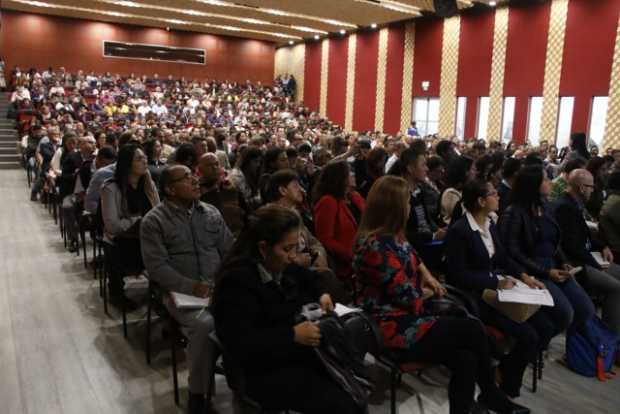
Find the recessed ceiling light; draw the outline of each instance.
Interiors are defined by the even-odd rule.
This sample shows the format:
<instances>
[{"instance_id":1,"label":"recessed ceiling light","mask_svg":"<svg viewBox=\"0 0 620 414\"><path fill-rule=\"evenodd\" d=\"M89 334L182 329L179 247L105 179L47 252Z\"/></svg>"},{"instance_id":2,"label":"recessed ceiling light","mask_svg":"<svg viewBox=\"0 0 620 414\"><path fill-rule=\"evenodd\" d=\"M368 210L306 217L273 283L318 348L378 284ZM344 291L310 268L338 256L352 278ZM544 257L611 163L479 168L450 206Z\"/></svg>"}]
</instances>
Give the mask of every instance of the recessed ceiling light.
<instances>
[{"instance_id":1,"label":"recessed ceiling light","mask_svg":"<svg viewBox=\"0 0 620 414\"><path fill-rule=\"evenodd\" d=\"M347 32L343 29L342 29L338 32L342 35L345 35L346 33Z\"/></svg>"},{"instance_id":2,"label":"recessed ceiling light","mask_svg":"<svg viewBox=\"0 0 620 414\"><path fill-rule=\"evenodd\" d=\"M315 35L314 38L315 40L319 40L320 36L319 35Z\"/></svg>"},{"instance_id":3,"label":"recessed ceiling light","mask_svg":"<svg viewBox=\"0 0 620 414\"><path fill-rule=\"evenodd\" d=\"M373 29L376 29L377 28L377 24L376 23L372 23L370 27Z\"/></svg>"},{"instance_id":4,"label":"recessed ceiling light","mask_svg":"<svg viewBox=\"0 0 620 414\"><path fill-rule=\"evenodd\" d=\"M293 45L294 43L294 41L290 40L289 39L289 43L288 41L289 45Z\"/></svg>"},{"instance_id":5,"label":"recessed ceiling light","mask_svg":"<svg viewBox=\"0 0 620 414\"><path fill-rule=\"evenodd\" d=\"M497 2L495 1L490 1L489 4L491 6L496 6Z\"/></svg>"}]
</instances>

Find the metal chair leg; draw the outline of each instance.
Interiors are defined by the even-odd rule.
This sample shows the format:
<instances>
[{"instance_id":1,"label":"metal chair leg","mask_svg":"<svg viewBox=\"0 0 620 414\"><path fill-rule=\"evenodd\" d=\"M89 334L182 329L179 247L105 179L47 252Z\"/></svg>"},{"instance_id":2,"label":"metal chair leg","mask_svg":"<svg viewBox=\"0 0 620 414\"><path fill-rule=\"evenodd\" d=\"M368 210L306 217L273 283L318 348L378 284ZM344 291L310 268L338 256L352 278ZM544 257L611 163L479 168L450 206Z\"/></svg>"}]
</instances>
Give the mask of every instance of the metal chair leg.
<instances>
[{"instance_id":1,"label":"metal chair leg","mask_svg":"<svg viewBox=\"0 0 620 414\"><path fill-rule=\"evenodd\" d=\"M147 319L145 341L145 348L146 360L148 366L151 362L151 334L152 312L152 304L153 300L152 295L152 290L149 284L148 302L147 307Z\"/></svg>"},{"instance_id":2,"label":"metal chair leg","mask_svg":"<svg viewBox=\"0 0 620 414\"><path fill-rule=\"evenodd\" d=\"M391 373L390 390L390 398L391 410L391 414L397 414L396 395L396 389L398 385L399 380L398 379L399 373L395 370L394 369Z\"/></svg>"},{"instance_id":3,"label":"metal chair leg","mask_svg":"<svg viewBox=\"0 0 620 414\"><path fill-rule=\"evenodd\" d=\"M84 229L80 229L80 236L83 252L83 256L84 266L86 270L88 267L87 253L86 238L86 233Z\"/></svg>"},{"instance_id":4,"label":"metal chair leg","mask_svg":"<svg viewBox=\"0 0 620 414\"><path fill-rule=\"evenodd\" d=\"M175 404L179 407L179 397L178 374L177 370L176 349L176 344L177 336L175 332L171 336L171 350L172 364L173 376L174 396Z\"/></svg>"},{"instance_id":5,"label":"metal chair leg","mask_svg":"<svg viewBox=\"0 0 620 414\"><path fill-rule=\"evenodd\" d=\"M532 377L532 392L535 393L537 392L538 370L538 365L539 361L537 356L535 361L534 361Z\"/></svg>"},{"instance_id":6,"label":"metal chair leg","mask_svg":"<svg viewBox=\"0 0 620 414\"><path fill-rule=\"evenodd\" d=\"M122 295L121 296L121 305L123 329L124 338L126 339L127 337L127 312L126 299L124 294Z\"/></svg>"}]
</instances>

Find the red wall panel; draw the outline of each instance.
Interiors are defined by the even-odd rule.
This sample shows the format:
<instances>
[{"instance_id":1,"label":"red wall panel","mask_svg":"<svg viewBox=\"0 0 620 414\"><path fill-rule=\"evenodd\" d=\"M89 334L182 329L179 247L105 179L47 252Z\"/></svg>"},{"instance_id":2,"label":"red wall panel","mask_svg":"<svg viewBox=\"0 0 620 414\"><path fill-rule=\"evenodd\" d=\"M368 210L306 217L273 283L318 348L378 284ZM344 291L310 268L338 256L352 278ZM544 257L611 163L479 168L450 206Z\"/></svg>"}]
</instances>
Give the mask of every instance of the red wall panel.
<instances>
[{"instance_id":1,"label":"red wall panel","mask_svg":"<svg viewBox=\"0 0 620 414\"><path fill-rule=\"evenodd\" d=\"M275 46L270 42L190 32L168 31L163 29L33 14L2 10L2 15L0 51L6 62L8 70L12 70L14 66L43 68L64 66L70 73L79 70L101 72L108 71L125 75L132 72L150 75L157 72L161 77L172 76L201 79L226 79L241 82L248 80L270 84L273 80ZM102 56L102 40L157 44L172 46L202 48L206 50L207 65L199 65L129 59L106 58Z\"/></svg>"},{"instance_id":2,"label":"red wall panel","mask_svg":"<svg viewBox=\"0 0 620 414\"><path fill-rule=\"evenodd\" d=\"M591 102L593 96L607 96L609 87L616 31L618 23L618 14L620 10L620 1L616 0L597 1L587 0L571 0L568 9L560 91L560 96L575 96L575 105L571 130L587 132L589 120Z\"/></svg>"},{"instance_id":3,"label":"red wall panel","mask_svg":"<svg viewBox=\"0 0 620 414\"><path fill-rule=\"evenodd\" d=\"M440 80L443 31L443 19L430 18L416 21L415 32L414 64L413 81L413 95L417 97L438 97ZM421 81L430 81L430 86L428 91L423 91L421 85Z\"/></svg>"},{"instance_id":4,"label":"red wall panel","mask_svg":"<svg viewBox=\"0 0 620 414\"><path fill-rule=\"evenodd\" d=\"M404 26L394 26L389 28L387 51L386 83L385 90L384 132L394 134L400 130L400 120L402 100L403 67L404 61L404 47L405 33Z\"/></svg>"},{"instance_id":5,"label":"red wall panel","mask_svg":"<svg viewBox=\"0 0 620 414\"><path fill-rule=\"evenodd\" d=\"M532 4L525 6L510 6L504 79L504 96L515 96L516 104L513 132L513 139L521 143L525 139L527 132L527 119L529 103L529 98L533 96L542 96L543 90L547 39L549 27L550 9L550 2L539 4Z\"/></svg>"},{"instance_id":6,"label":"red wall panel","mask_svg":"<svg viewBox=\"0 0 620 414\"><path fill-rule=\"evenodd\" d=\"M493 10L472 10L463 13L461 18L457 91L455 95L467 97L467 103L465 125L465 138L473 137L476 132L476 115L479 96L488 96L491 74L493 46L494 14Z\"/></svg>"},{"instance_id":7,"label":"red wall panel","mask_svg":"<svg viewBox=\"0 0 620 414\"><path fill-rule=\"evenodd\" d=\"M333 38L329 40L329 56L328 79L327 112L328 118L333 122L344 127L345 117L346 91L347 75L348 47L348 37L346 38Z\"/></svg>"},{"instance_id":8,"label":"red wall panel","mask_svg":"<svg viewBox=\"0 0 620 414\"><path fill-rule=\"evenodd\" d=\"M321 52L321 42L310 42L306 44L305 53L304 86L304 102L312 111L319 111L320 99L321 64L322 57Z\"/></svg>"},{"instance_id":9,"label":"red wall panel","mask_svg":"<svg viewBox=\"0 0 620 414\"><path fill-rule=\"evenodd\" d=\"M353 130L357 131L374 130L376 99L377 68L378 60L378 43L379 35L378 31L369 31L357 33L356 58L356 71L354 101L353 120Z\"/></svg>"}]
</instances>

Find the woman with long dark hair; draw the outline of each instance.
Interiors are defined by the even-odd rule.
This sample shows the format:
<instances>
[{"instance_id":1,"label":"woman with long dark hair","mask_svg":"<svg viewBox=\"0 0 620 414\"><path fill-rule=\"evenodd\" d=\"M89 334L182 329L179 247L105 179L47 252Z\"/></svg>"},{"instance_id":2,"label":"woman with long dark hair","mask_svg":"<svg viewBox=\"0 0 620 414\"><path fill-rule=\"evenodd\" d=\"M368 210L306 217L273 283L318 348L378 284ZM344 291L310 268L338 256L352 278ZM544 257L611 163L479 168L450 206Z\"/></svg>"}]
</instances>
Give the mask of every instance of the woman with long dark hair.
<instances>
[{"instance_id":1,"label":"woman with long dark hair","mask_svg":"<svg viewBox=\"0 0 620 414\"><path fill-rule=\"evenodd\" d=\"M349 165L346 161L336 161L328 164L323 168L314 192L314 199L316 203L314 207L314 219L316 236L323 245L335 263L335 271L338 277L344 280L349 280L352 274L351 261L353 257L353 246L357 229L363 213L365 204L363 198L355 189L355 178L351 172Z\"/></svg>"},{"instance_id":2,"label":"woman with long dark hair","mask_svg":"<svg viewBox=\"0 0 620 414\"><path fill-rule=\"evenodd\" d=\"M554 307L544 307L543 311L549 315L555 326L555 335L567 329L577 329L594 314L594 305L586 293L569 273L570 267L560 249L561 230L549 209L546 199L551 190L551 183L543 169L538 166L527 166L518 171L511 195L511 204L500 217L499 224L500 237L509 256L529 273L542 281L550 292L554 300Z\"/></svg>"},{"instance_id":3,"label":"woman with long dark hair","mask_svg":"<svg viewBox=\"0 0 620 414\"><path fill-rule=\"evenodd\" d=\"M239 237L221 268L213 299L213 310L218 337L236 362L244 372L248 395L259 403L263 409L277 411L288 409L307 414L326 413L361 414L362 410L356 406L352 398L333 381L318 360L313 348L319 346L321 339L320 327L311 322L296 322L296 317L305 303L318 301L324 310L334 309L331 297L317 289L315 274L295 264L301 220L298 214L292 209L272 204L258 209L245 230Z\"/></svg>"},{"instance_id":4,"label":"woman with long dark hair","mask_svg":"<svg viewBox=\"0 0 620 414\"><path fill-rule=\"evenodd\" d=\"M159 195L147 169L147 160L141 148L136 145L130 144L121 148L118 155L114 177L105 182L101 190L101 211L104 227L105 237L111 257L109 261L116 269L111 269L109 282L111 296L118 296L122 294L123 288L122 280L119 272L120 268L141 271L143 267L139 235L139 228L142 217L153 207L159 203Z\"/></svg>"},{"instance_id":5,"label":"woman with long dark hair","mask_svg":"<svg viewBox=\"0 0 620 414\"><path fill-rule=\"evenodd\" d=\"M375 319L383 332L384 344L404 357L413 361L430 361L448 366L452 372L449 388L450 414L469 414L474 402L475 386L477 382L482 390L479 400L496 412L509 413L526 413L530 410L510 402L494 383L489 346L484 329L478 321L466 318L426 316L422 313L424 301L432 296L445 294L445 288L433 277L405 237L405 230L409 215L409 185L402 177L386 176L376 181L369 193L366 208L359 229L355 250L354 267L360 283L359 305Z\"/></svg>"},{"instance_id":6,"label":"woman with long dark hair","mask_svg":"<svg viewBox=\"0 0 620 414\"><path fill-rule=\"evenodd\" d=\"M147 158L147 167L156 185L159 181L160 175L166 164L161 160L163 146L158 138L154 138L146 141L143 144L144 152Z\"/></svg>"},{"instance_id":7,"label":"woman with long dark hair","mask_svg":"<svg viewBox=\"0 0 620 414\"><path fill-rule=\"evenodd\" d=\"M462 214L462 209L459 204L462 197L462 189L466 181L475 178L476 171L473 159L463 156L459 156L448 165L446 173L446 188L442 193L440 199L440 214L441 218L445 224L450 224L455 209L458 205L458 213L456 216L457 220Z\"/></svg>"},{"instance_id":8,"label":"woman with long dark hair","mask_svg":"<svg viewBox=\"0 0 620 414\"><path fill-rule=\"evenodd\" d=\"M239 190L243 198L244 203L243 207L248 213L254 210L260 206L261 202L258 183L260 170L263 162L263 153L259 148L253 147L248 147L244 149L239 149L235 167L231 171L229 177L230 182Z\"/></svg>"}]
</instances>

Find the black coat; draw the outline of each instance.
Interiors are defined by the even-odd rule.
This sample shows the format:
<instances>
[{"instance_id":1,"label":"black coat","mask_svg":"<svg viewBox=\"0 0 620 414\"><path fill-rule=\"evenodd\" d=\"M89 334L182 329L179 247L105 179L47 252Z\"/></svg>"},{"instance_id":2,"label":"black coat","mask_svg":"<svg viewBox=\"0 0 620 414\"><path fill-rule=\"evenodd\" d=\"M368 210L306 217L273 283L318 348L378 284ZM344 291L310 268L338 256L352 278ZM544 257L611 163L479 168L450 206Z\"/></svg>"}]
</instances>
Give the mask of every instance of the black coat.
<instances>
[{"instance_id":1,"label":"black coat","mask_svg":"<svg viewBox=\"0 0 620 414\"><path fill-rule=\"evenodd\" d=\"M250 260L243 260L235 264L225 265L215 290L213 301L213 311L217 335L227 351L247 374L260 374L266 370L277 370L298 360L307 358L307 347L299 345L294 341L294 332L293 328L296 323L296 318L305 303L318 301L319 293L316 284L317 278L314 273L298 266L290 266L284 273L280 287L274 280L263 284L256 263Z\"/></svg>"},{"instance_id":2,"label":"black coat","mask_svg":"<svg viewBox=\"0 0 620 414\"><path fill-rule=\"evenodd\" d=\"M590 232L585 220L583 208L579 204L570 194L564 193L557 199L553 205L554 216L562 231L561 246L571 264L578 266L589 265L597 269L601 269L601 267L591 255L590 251L601 251L604 247L598 242L590 237Z\"/></svg>"},{"instance_id":3,"label":"black coat","mask_svg":"<svg viewBox=\"0 0 620 414\"><path fill-rule=\"evenodd\" d=\"M429 191L424 186L420 186L420 191L415 198L412 194L409 199L411 208L406 227L406 236L409 242L416 248L418 248L423 245L432 241L433 239L433 233L437 231L439 228L429 213L426 203L427 198L426 195L426 191ZM431 231L420 231L419 228L418 217L415 211L415 207L416 203L420 203L423 208L423 213Z\"/></svg>"},{"instance_id":4,"label":"black coat","mask_svg":"<svg viewBox=\"0 0 620 414\"><path fill-rule=\"evenodd\" d=\"M525 268L525 271L529 274L541 278L548 278L550 269L540 265L531 258L536 255L537 241L539 238L539 230L534 221L534 217L521 205L513 204L507 208L501 216L498 225L500 238L507 253L512 259ZM567 260L558 243L556 247L554 258L559 264L564 264ZM561 235L561 230L548 208L544 206L544 213L549 218Z\"/></svg>"},{"instance_id":5,"label":"black coat","mask_svg":"<svg viewBox=\"0 0 620 414\"><path fill-rule=\"evenodd\" d=\"M511 192L513 190L509 187L502 181L498 187L497 191L499 199L499 209L498 213L502 215L503 211L510 205Z\"/></svg>"},{"instance_id":6,"label":"black coat","mask_svg":"<svg viewBox=\"0 0 620 414\"><path fill-rule=\"evenodd\" d=\"M496 289L498 282L496 274L501 271L518 278L524 270L509 257L500 242L495 225L491 222L490 231L495 247L495 255L490 259L480 234L471 228L465 215L451 225L446 236L446 255L449 283L481 294L484 289Z\"/></svg>"}]
</instances>

